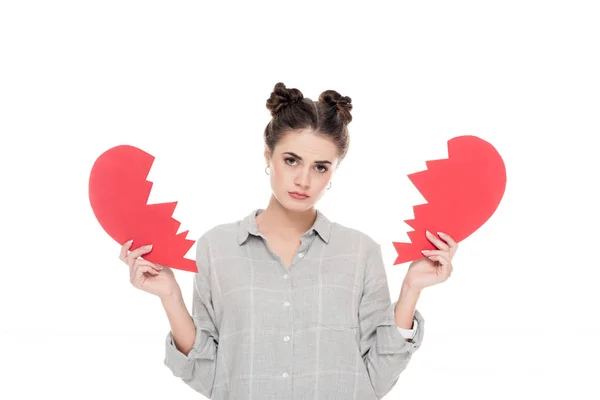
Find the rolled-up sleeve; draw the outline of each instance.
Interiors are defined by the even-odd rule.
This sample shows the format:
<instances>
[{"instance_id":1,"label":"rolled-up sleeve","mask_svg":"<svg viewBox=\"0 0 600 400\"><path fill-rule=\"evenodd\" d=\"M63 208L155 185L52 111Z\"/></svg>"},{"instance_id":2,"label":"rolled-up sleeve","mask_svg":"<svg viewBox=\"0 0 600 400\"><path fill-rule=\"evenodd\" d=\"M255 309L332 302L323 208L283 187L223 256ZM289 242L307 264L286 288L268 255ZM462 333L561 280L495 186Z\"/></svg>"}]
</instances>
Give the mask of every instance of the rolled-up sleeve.
<instances>
[{"instance_id":1,"label":"rolled-up sleeve","mask_svg":"<svg viewBox=\"0 0 600 400\"><path fill-rule=\"evenodd\" d=\"M196 329L195 341L191 350L187 356L177 349L173 339L172 330L168 332L166 339L166 350L164 364L172 371L173 375L180 378L196 391L209 398L211 397L215 374L215 370L219 336L215 323L215 313L212 302L210 282L209 250L205 235L197 241L196 260L198 271L194 277L192 319Z\"/></svg>"},{"instance_id":2,"label":"rolled-up sleeve","mask_svg":"<svg viewBox=\"0 0 600 400\"><path fill-rule=\"evenodd\" d=\"M397 382L402 371L407 367L412 355L421 345L424 333L424 320L419 311L415 309L414 318L417 322L416 332L413 339L406 341L397 328L394 310L397 302L391 303L389 288L380 245L377 244L367 252L364 280L364 286L359 308L360 344L361 353L367 369L372 386L378 398L381 398L389 392Z\"/></svg>"}]
</instances>

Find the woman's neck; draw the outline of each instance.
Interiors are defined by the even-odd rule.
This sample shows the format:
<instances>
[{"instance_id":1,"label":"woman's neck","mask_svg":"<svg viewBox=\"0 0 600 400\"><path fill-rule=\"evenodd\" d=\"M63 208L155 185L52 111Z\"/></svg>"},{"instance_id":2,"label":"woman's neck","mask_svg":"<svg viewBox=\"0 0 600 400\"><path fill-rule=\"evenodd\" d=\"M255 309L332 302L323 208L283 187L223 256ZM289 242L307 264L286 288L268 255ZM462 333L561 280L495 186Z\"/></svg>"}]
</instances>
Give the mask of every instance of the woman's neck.
<instances>
[{"instance_id":1,"label":"woman's neck","mask_svg":"<svg viewBox=\"0 0 600 400\"><path fill-rule=\"evenodd\" d=\"M273 235L281 237L297 238L310 229L313 225L316 218L316 211L314 206L304 211L292 211L285 209L273 195L272 195L268 205L265 210L256 217L256 222L260 232L266 235Z\"/></svg>"}]
</instances>

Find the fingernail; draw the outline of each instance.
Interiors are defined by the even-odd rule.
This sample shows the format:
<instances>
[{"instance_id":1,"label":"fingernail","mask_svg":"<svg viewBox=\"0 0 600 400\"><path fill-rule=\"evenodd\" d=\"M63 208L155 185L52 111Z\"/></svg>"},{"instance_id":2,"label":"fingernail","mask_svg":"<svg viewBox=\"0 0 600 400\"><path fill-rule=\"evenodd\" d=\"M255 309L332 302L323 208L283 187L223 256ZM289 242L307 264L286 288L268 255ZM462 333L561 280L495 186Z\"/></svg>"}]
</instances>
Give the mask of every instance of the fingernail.
<instances>
[{"instance_id":1,"label":"fingernail","mask_svg":"<svg viewBox=\"0 0 600 400\"><path fill-rule=\"evenodd\" d=\"M437 232L438 235L445 235L445 233L441 232Z\"/></svg>"},{"instance_id":2,"label":"fingernail","mask_svg":"<svg viewBox=\"0 0 600 400\"><path fill-rule=\"evenodd\" d=\"M151 249L153 245L147 245L146 248Z\"/></svg>"},{"instance_id":3,"label":"fingernail","mask_svg":"<svg viewBox=\"0 0 600 400\"><path fill-rule=\"evenodd\" d=\"M432 235L431 234L430 232L426 230L426 234L428 235Z\"/></svg>"},{"instance_id":4,"label":"fingernail","mask_svg":"<svg viewBox=\"0 0 600 400\"><path fill-rule=\"evenodd\" d=\"M130 240L126 242L126 244L130 244L134 241L132 240Z\"/></svg>"},{"instance_id":5,"label":"fingernail","mask_svg":"<svg viewBox=\"0 0 600 400\"><path fill-rule=\"evenodd\" d=\"M425 253L429 252L427 251L429 250L423 250L420 252Z\"/></svg>"}]
</instances>

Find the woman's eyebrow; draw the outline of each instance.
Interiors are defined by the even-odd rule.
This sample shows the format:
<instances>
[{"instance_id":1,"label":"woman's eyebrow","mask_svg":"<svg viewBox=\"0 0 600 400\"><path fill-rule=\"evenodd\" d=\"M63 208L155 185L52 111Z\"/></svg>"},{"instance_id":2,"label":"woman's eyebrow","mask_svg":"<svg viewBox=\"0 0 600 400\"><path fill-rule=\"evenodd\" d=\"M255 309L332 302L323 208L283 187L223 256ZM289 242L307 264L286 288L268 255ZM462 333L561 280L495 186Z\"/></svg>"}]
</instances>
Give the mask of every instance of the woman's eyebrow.
<instances>
[{"instance_id":1,"label":"woman's eyebrow","mask_svg":"<svg viewBox=\"0 0 600 400\"><path fill-rule=\"evenodd\" d=\"M299 159L300 160L302 160L302 157L292 152L285 152L282 154L289 154ZM329 164L333 164L330 161L326 160L322 160L320 161L315 161L315 163L325 164L325 163Z\"/></svg>"}]
</instances>

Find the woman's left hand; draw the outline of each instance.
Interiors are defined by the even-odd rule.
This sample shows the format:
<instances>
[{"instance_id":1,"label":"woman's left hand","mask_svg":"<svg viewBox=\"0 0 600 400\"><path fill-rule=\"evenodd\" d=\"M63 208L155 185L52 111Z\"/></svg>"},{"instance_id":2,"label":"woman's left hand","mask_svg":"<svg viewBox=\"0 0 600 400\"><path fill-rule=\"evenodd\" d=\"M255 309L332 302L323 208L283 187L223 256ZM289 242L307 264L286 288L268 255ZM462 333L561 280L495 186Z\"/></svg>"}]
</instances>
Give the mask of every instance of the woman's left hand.
<instances>
[{"instance_id":1,"label":"woman's left hand","mask_svg":"<svg viewBox=\"0 0 600 400\"><path fill-rule=\"evenodd\" d=\"M418 290L446 281L450 277L453 268L451 261L457 251L458 245L450 236L442 232L438 232L439 236L446 241L444 242L429 232L425 236L440 250L424 250L423 253L425 257L414 261L410 265L404 280L410 288Z\"/></svg>"}]
</instances>

